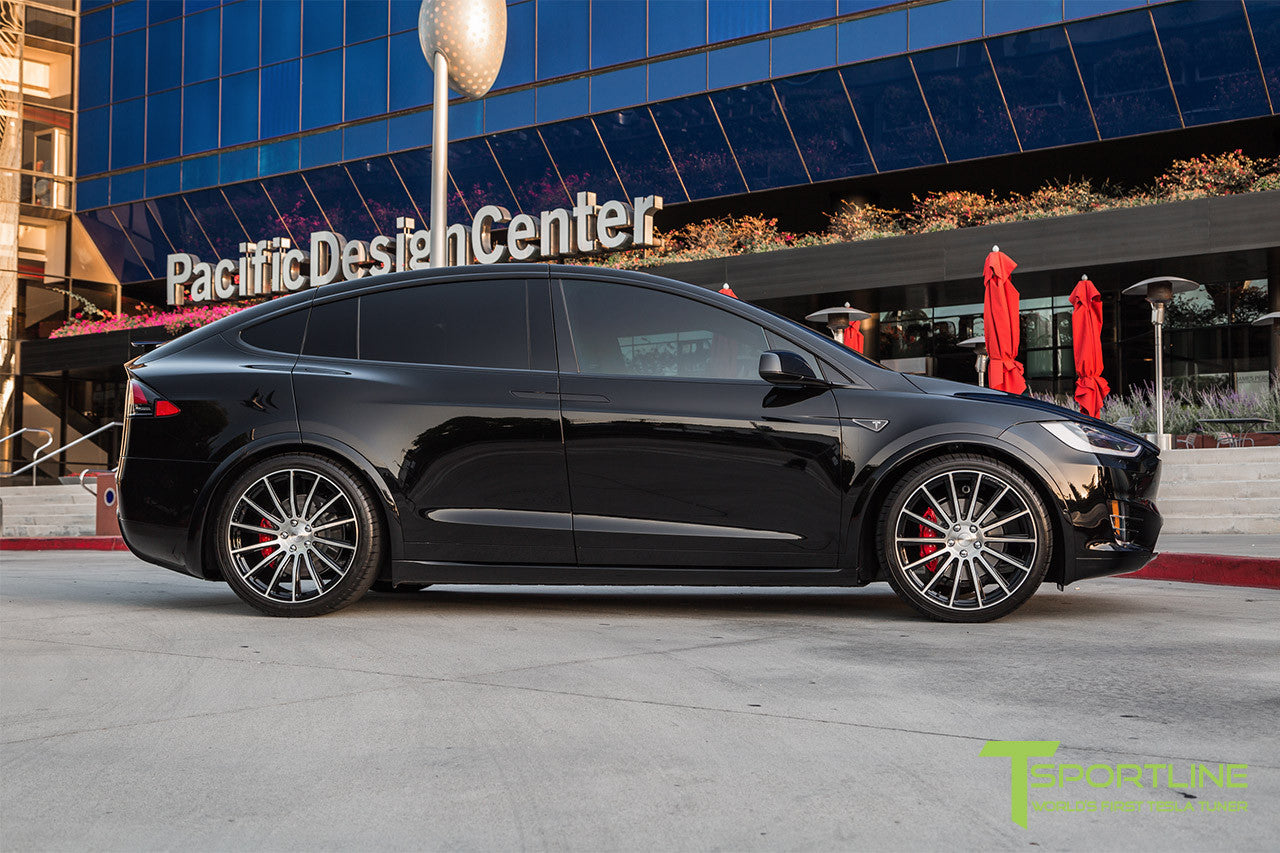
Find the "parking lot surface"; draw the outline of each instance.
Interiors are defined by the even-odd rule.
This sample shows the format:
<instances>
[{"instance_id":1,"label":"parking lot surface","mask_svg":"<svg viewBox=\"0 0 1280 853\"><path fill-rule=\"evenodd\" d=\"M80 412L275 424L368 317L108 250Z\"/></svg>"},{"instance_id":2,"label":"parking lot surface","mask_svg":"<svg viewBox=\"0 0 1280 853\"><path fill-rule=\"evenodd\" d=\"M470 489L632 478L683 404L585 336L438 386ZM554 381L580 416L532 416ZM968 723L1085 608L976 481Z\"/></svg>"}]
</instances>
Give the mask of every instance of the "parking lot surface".
<instances>
[{"instance_id":1,"label":"parking lot surface","mask_svg":"<svg viewBox=\"0 0 1280 853\"><path fill-rule=\"evenodd\" d=\"M1124 579L1090 581L1061 592L1047 585L1018 613L994 624L963 626L923 622L882 584L859 590L655 589L449 586L409 595L376 595L330 617L289 621L255 615L223 585L189 579L117 552L5 552L0 560L0 844L5 850L595 849L1280 849L1280 634L1275 625L1280 592ZM1246 764L1247 788L1091 787L1084 783L1030 791L1027 828L1011 821L1011 762L979 754L989 739L1059 741L1054 763L1079 766L1164 763L1180 782L1194 765ZM1134 801L1133 811L1102 809L1103 801Z\"/></svg>"}]
</instances>

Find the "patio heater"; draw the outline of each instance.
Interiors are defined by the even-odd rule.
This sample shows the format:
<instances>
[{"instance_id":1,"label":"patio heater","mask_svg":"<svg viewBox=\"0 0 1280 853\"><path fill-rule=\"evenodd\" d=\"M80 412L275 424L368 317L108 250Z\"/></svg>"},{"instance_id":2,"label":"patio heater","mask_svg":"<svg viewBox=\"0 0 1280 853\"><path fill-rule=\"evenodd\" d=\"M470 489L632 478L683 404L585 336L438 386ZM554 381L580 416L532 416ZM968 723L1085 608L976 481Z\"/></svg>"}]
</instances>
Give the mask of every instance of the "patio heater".
<instances>
[{"instance_id":1,"label":"patio heater","mask_svg":"<svg viewBox=\"0 0 1280 853\"><path fill-rule=\"evenodd\" d=\"M480 98L489 91L497 77L505 51L507 15L505 0L423 0L419 13L418 30L421 49L434 73L430 229L430 265L435 268L448 265L446 236L447 232L448 138L448 100L450 87L468 98Z\"/></svg>"},{"instance_id":2,"label":"patio heater","mask_svg":"<svg viewBox=\"0 0 1280 853\"><path fill-rule=\"evenodd\" d=\"M854 322L858 322L871 316L868 312L851 307L849 302L845 302L843 306L825 309L806 315L805 319L812 322L825 322L827 327L833 338L838 343L843 343L843 332Z\"/></svg>"},{"instance_id":3,"label":"patio heater","mask_svg":"<svg viewBox=\"0 0 1280 853\"><path fill-rule=\"evenodd\" d=\"M1175 294L1191 291L1199 287L1197 283L1183 278L1166 276L1146 279L1125 289L1123 295L1144 297L1152 306L1151 322L1154 328L1155 350L1156 424L1156 444L1162 449L1169 449L1172 445L1166 442L1164 429L1163 350L1163 338L1162 333L1166 305L1171 302Z\"/></svg>"},{"instance_id":4,"label":"patio heater","mask_svg":"<svg viewBox=\"0 0 1280 853\"><path fill-rule=\"evenodd\" d=\"M1271 338L1271 367L1270 374L1272 383L1279 381L1280 373L1280 327L1280 311L1273 311L1254 320L1252 325L1268 326L1272 329Z\"/></svg>"},{"instance_id":5,"label":"patio heater","mask_svg":"<svg viewBox=\"0 0 1280 853\"><path fill-rule=\"evenodd\" d=\"M978 335L959 342L959 346L973 350L975 357L975 369L978 375L978 383L980 387L985 387L985 379L989 358L986 346L985 336Z\"/></svg>"}]
</instances>

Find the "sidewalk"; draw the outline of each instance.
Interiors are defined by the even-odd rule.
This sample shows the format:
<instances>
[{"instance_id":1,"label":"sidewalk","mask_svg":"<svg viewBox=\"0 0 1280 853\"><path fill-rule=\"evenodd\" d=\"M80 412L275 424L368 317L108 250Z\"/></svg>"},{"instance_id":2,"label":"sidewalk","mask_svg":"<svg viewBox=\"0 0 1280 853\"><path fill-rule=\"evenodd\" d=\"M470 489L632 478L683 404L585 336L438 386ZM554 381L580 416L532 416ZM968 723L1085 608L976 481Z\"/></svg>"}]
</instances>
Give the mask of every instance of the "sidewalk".
<instances>
[{"instance_id":1,"label":"sidewalk","mask_svg":"<svg viewBox=\"0 0 1280 853\"><path fill-rule=\"evenodd\" d=\"M1160 553L1179 554L1199 554L1280 559L1280 534L1165 534L1160 535L1156 547Z\"/></svg>"}]
</instances>

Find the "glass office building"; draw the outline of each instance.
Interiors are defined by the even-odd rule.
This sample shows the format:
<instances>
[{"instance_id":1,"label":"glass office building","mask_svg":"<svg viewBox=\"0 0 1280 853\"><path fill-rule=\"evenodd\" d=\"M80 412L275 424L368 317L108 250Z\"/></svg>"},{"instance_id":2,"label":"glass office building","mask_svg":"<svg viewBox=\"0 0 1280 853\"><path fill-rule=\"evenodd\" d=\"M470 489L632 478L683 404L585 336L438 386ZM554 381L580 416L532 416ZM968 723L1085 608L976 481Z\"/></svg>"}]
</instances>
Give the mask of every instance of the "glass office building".
<instances>
[{"instance_id":1,"label":"glass office building","mask_svg":"<svg viewBox=\"0 0 1280 853\"><path fill-rule=\"evenodd\" d=\"M1280 151L1280 4L1271 0L908 0L520 0L508 3L508 42L502 70L490 95L450 107L450 221L467 223L487 203L530 214L570 204L583 191L607 200L662 195L658 227L725 213L760 213L803 225L847 198L897 199L959 184L1019 188L1064 174L1143 174L1129 161L1140 150L1155 170L1175 156L1240 147L1268 156ZM184 252L208 261L238 257L240 244L284 236L303 246L313 231L330 230L360 241L395 232L396 217L429 218L432 78L417 41L418 2L358 0L80 0L3 4L18 33L22 140L12 171L18 203L8 205L24 236L11 267L9 343L39 339L86 304L116 311L165 302L166 257ZM1268 333L1247 323L1273 303L1279 228L1261 272L1225 257L1172 338L1190 380L1263 384L1270 364ZM47 349L31 371L6 361L5 433L22 425L55 425L65 440L120 414L123 374L115 357L85 355L88 342L66 340L66 359ZM885 359L928 359L929 370L972 380L972 366L953 345L980 324L980 291L925 279L860 297L881 318L876 353ZM1041 391L1070 388L1069 288L1049 274L1025 290L1028 376ZM1151 379L1144 308L1119 299L1120 280L1104 283L1119 386ZM859 300L860 283L817 277L808 294L759 288L750 298L795 316L836 298ZM979 279L984 248L975 252L973 279Z\"/></svg>"}]
</instances>

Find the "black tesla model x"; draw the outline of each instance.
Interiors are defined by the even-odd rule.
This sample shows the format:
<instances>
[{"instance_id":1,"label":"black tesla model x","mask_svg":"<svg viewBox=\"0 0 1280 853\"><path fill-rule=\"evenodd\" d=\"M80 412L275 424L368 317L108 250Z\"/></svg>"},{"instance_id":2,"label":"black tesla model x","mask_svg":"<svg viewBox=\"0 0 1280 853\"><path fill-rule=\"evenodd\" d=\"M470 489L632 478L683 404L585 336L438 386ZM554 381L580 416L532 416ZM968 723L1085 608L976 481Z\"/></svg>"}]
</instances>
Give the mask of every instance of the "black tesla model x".
<instances>
[{"instance_id":1,"label":"black tesla model x","mask_svg":"<svg viewBox=\"0 0 1280 853\"><path fill-rule=\"evenodd\" d=\"M1153 503L1160 465L1156 446L1067 409L978 387L893 372L789 320L715 292L652 276L591 268L514 264L405 273L328 285L259 304L184 336L128 363L131 387L119 483L120 526L131 550L144 559L206 580L225 580L244 601L268 615L318 615L351 604L369 589L416 590L433 583L856 586L886 579L913 608L934 619L968 622L996 619L1020 606L1046 578L1059 584L1137 569L1151 559L1162 521Z\"/></svg>"}]
</instances>

